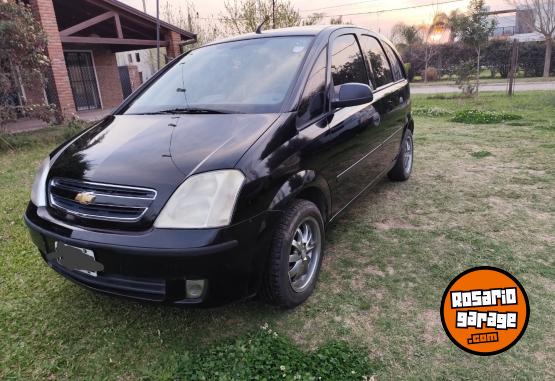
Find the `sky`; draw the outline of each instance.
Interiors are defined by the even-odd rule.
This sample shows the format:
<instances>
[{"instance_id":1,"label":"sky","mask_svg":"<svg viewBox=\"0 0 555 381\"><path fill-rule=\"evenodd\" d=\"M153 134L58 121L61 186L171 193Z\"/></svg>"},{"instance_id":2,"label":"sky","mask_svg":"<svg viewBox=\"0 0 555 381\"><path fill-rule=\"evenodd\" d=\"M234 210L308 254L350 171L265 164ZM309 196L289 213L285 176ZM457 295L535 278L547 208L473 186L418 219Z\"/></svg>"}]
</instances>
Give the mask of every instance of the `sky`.
<instances>
[{"instance_id":1,"label":"sky","mask_svg":"<svg viewBox=\"0 0 555 381\"><path fill-rule=\"evenodd\" d=\"M315 12L324 12L330 16L344 15L342 20L351 22L356 25L376 31L388 36L394 24L402 21L408 24L417 24L428 23L436 12L444 12L448 13L455 9L466 9L469 0L370 0L363 1L359 0L291 0L292 4L300 11L301 16L305 17ZM198 11L200 18L209 17L220 17L224 11L224 0L188 0ZM506 0L486 0L487 4L492 10L511 9ZM156 0L144 0L148 13L155 15ZM143 10L143 0L119 0L129 5ZM168 2L175 6L186 7L187 0L160 0L161 4ZM413 7L420 6L421 7L402 10L395 10L399 8ZM355 13L365 13L357 15ZM367 12L376 12L370 14Z\"/></svg>"}]
</instances>

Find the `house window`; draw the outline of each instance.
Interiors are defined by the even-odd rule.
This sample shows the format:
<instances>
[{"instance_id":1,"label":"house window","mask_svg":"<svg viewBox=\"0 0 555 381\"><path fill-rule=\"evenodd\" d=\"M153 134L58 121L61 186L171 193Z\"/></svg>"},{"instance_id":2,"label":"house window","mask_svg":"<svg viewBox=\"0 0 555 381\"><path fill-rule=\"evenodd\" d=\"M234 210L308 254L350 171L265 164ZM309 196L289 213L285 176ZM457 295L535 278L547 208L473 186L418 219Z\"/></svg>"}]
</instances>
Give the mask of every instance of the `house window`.
<instances>
[{"instance_id":1,"label":"house window","mask_svg":"<svg viewBox=\"0 0 555 381\"><path fill-rule=\"evenodd\" d=\"M136 62L140 62L141 61L140 59L140 55L137 51L137 53L135 53Z\"/></svg>"},{"instance_id":2,"label":"house window","mask_svg":"<svg viewBox=\"0 0 555 381\"><path fill-rule=\"evenodd\" d=\"M132 54L128 54L128 63L132 63L133 61Z\"/></svg>"}]
</instances>

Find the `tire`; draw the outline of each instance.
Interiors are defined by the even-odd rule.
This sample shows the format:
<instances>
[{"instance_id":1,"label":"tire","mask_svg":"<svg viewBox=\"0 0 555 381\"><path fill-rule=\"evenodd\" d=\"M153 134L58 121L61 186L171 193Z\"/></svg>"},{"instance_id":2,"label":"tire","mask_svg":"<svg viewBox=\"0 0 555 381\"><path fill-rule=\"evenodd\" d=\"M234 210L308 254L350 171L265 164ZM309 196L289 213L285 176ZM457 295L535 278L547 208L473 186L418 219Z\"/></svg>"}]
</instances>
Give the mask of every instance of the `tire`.
<instances>
[{"instance_id":1,"label":"tire","mask_svg":"<svg viewBox=\"0 0 555 381\"><path fill-rule=\"evenodd\" d=\"M263 280L261 296L269 303L283 308L292 308L304 303L313 292L319 273L323 257L325 237L323 220L320 210L314 203L304 200L294 200L283 214L277 226L273 239L265 275ZM312 239L306 228L310 229Z\"/></svg>"},{"instance_id":2,"label":"tire","mask_svg":"<svg viewBox=\"0 0 555 381\"><path fill-rule=\"evenodd\" d=\"M393 181L404 181L408 180L411 174L413 166L414 153L413 138L411 130L407 129L404 134L399 154L395 164L392 170L388 174L389 179Z\"/></svg>"}]
</instances>

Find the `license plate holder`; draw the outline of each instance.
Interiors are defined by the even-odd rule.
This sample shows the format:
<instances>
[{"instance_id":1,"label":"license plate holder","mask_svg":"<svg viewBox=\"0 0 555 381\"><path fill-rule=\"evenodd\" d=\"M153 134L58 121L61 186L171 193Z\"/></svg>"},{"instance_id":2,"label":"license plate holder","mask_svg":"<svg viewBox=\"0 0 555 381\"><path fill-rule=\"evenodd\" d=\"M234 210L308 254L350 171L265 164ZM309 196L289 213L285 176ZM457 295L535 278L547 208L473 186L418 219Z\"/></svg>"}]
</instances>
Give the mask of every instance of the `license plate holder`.
<instances>
[{"instance_id":1,"label":"license plate holder","mask_svg":"<svg viewBox=\"0 0 555 381\"><path fill-rule=\"evenodd\" d=\"M95 255L92 250L65 244L65 243L56 241L54 244L54 252L49 255L50 257L56 259L57 263L66 268L80 272L90 276L97 277L98 275L98 271L102 271L104 267L100 262L96 261Z\"/></svg>"}]
</instances>

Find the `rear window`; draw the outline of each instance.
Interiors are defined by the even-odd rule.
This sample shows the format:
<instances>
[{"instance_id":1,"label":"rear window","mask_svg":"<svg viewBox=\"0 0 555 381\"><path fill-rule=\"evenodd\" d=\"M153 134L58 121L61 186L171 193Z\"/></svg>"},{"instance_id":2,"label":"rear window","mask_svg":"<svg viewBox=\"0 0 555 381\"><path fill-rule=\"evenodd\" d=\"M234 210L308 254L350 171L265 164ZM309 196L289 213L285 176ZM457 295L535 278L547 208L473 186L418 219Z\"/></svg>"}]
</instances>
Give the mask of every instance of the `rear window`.
<instances>
[{"instance_id":1,"label":"rear window","mask_svg":"<svg viewBox=\"0 0 555 381\"><path fill-rule=\"evenodd\" d=\"M396 81L398 81L404 79L404 76L403 71L401 67L401 63L399 59L393 50L389 45L384 43L385 44L383 44L390 62L394 79Z\"/></svg>"},{"instance_id":2,"label":"rear window","mask_svg":"<svg viewBox=\"0 0 555 381\"><path fill-rule=\"evenodd\" d=\"M209 108L244 113L268 113L279 112L313 39L309 36L294 36L250 39L211 45L194 50L185 56L132 102L124 113L128 114L154 113L172 109L189 108Z\"/></svg>"},{"instance_id":3,"label":"rear window","mask_svg":"<svg viewBox=\"0 0 555 381\"><path fill-rule=\"evenodd\" d=\"M393 82L393 75L386 55L377 39L365 35L361 37L362 49L370 65L372 73L372 81L374 88L378 88L387 84Z\"/></svg>"}]
</instances>

